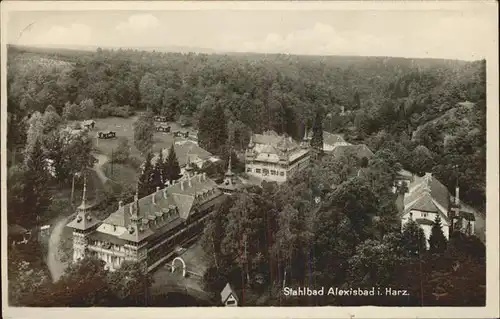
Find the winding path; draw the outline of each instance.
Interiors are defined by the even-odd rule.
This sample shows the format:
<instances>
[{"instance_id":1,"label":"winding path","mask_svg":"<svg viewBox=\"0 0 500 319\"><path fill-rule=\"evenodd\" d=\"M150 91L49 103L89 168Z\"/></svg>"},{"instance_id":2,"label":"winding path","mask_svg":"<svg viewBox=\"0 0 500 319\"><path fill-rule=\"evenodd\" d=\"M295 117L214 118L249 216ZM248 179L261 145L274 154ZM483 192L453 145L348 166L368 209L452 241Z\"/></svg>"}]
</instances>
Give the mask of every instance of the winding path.
<instances>
[{"instance_id":1,"label":"winding path","mask_svg":"<svg viewBox=\"0 0 500 319\"><path fill-rule=\"evenodd\" d=\"M107 156L103 154L94 154L95 158L96 156L97 161L94 165L93 169L94 169L104 185L109 179L105 174L102 169L102 166L109 160L108 156Z\"/></svg>"},{"instance_id":2,"label":"winding path","mask_svg":"<svg viewBox=\"0 0 500 319\"><path fill-rule=\"evenodd\" d=\"M54 225L50 234L48 246L47 264L51 274L52 279L55 283L62 275L67 265L63 262L60 259L59 249L61 238L64 228L69 221L72 216L68 216L58 220Z\"/></svg>"},{"instance_id":3,"label":"winding path","mask_svg":"<svg viewBox=\"0 0 500 319\"><path fill-rule=\"evenodd\" d=\"M61 243L61 239L64 229L66 225L71 219L74 214L73 215L62 217L56 220L52 227L48 242L47 263L53 282L57 281L63 274L67 265L67 263L60 260L60 256L59 249ZM95 154L97 161L93 168L96 172L98 176L101 180L104 185L109 179L104 173L101 167L109 160L107 156L102 154Z\"/></svg>"}]
</instances>

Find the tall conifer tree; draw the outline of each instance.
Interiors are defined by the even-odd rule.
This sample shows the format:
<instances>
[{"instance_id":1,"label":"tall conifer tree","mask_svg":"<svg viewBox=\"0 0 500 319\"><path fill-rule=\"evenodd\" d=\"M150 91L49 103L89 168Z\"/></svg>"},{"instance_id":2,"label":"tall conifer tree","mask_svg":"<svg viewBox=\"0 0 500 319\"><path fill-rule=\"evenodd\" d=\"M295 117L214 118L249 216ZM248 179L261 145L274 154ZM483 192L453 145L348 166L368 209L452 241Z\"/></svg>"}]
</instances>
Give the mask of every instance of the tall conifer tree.
<instances>
[{"instance_id":1,"label":"tall conifer tree","mask_svg":"<svg viewBox=\"0 0 500 319\"><path fill-rule=\"evenodd\" d=\"M164 170L164 165L165 165L163 157L163 151L160 151L156 162L153 169L152 178L152 186L155 191L157 186L158 187L163 188L164 186L164 176L165 174L163 170Z\"/></svg>"},{"instance_id":2,"label":"tall conifer tree","mask_svg":"<svg viewBox=\"0 0 500 319\"><path fill-rule=\"evenodd\" d=\"M164 168L165 178L165 182L168 181L171 183L180 178L180 166L175 152L174 145L173 143L169 151L167 159L166 158Z\"/></svg>"},{"instance_id":3,"label":"tall conifer tree","mask_svg":"<svg viewBox=\"0 0 500 319\"><path fill-rule=\"evenodd\" d=\"M426 249L426 241L424 232L421 226L412 220L405 224L403 228L402 239L403 246L410 255L417 255L423 253Z\"/></svg>"},{"instance_id":4,"label":"tall conifer tree","mask_svg":"<svg viewBox=\"0 0 500 319\"><path fill-rule=\"evenodd\" d=\"M323 152L323 136L322 117L322 113L320 109L319 108L316 112L315 118L313 124L312 131L311 146L313 149L313 156L317 158L321 156Z\"/></svg>"},{"instance_id":5,"label":"tall conifer tree","mask_svg":"<svg viewBox=\"0 0 500 319\"><path fill-rule=\"evenodd\" d=\"M51 202L49 194L47 190L47 182L50 177L47 167L47 163L40 139L39 138L35 140L32 149L31 147L26 155L25 167L23 176L24 182L22 189L23 200L22 211L17 213L23 215L21 219L25 222L25 226L31 227L37 225L40 215L44 213L48 208Z\"/></svg>"},{"instance_id":6,"label":"tall conifer tree","mask_svg":"<svg viewBox=\"0 0 500 319\"><path fill-rule=\"evenodd\" d=\"M153 166L152 163L152 154L147 152L146 157L146 158L144 162L142 172L139 178L139 183L138 188L139 198L146 196L151 193L154 188L152 185Z\"/></svg>"},{"instance_id":7,"label":"tall conifer tree","mask_svg":"<svg viewBox=\"0 0 500 319\"><path fill-rule=\"evenodd\" d=\"M447 241L442 229L441 219L439 215L437 215L434 221L434 223L431 230L431 234L429 238L429 248L430 252L435 253L441 253L445 251L447 246Z\"/></svg>"}]
</instances>

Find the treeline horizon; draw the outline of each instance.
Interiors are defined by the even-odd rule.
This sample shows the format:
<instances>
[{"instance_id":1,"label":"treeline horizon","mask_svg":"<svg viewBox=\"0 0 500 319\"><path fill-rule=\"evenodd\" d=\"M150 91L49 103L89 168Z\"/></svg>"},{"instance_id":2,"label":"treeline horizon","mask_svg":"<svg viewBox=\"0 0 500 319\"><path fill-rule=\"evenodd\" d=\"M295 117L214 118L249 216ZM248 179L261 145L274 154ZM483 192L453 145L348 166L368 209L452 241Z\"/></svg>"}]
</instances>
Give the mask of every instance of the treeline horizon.
<instances>
[{"instance_id":1,"label":"treeline horizon","mask_svg":"<svg viewBox=\"0 0 500 319\"><path fill-rule=\"evenodd\" d=\"M313 118L318 110L324 115L323 130L343 134L350 143L365 143L375 152L385 144L392 143L391 149L398 156L398 162L411 171L431 171L452 191L457 179L463 188L464 200L478 207L485 207L485 131L486 97L485 60L472 62L444 60L368 57L319 57L311 56L251 54L208 54L151 52L132 50L99 50L92 52L41 50L29 53L10 46L8 62L8 82L9 146L25 144L25 118L36 111L43 113L48 105L52 105L60 115L68 114L72 119L127 115L148 109L173 121L188 117L196 128L200 119L215 109L221 108L230 134L224 134L236 148L244 149L250 134L271 130L300 139L305 128L312 126ZM476 103L473 109L457 107L457 103L466 101ZM78 114L78 105L83 102L94 107ZM207 122L217 123L221 118L209 118ZM48 59L43 66L36 62L42 58Z\"/></svg>"}]
</instances>

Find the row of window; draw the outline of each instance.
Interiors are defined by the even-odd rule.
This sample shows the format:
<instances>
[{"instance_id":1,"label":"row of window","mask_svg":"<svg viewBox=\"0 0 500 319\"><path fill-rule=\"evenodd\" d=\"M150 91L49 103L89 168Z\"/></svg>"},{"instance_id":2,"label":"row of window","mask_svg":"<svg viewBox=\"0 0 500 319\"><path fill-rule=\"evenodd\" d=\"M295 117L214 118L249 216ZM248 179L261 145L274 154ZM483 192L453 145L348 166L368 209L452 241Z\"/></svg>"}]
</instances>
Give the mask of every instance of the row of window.
<instances>
[{"instance_id":1,"label":"row of window","mask_svg":"<svg viewBox=\"0 0 500 319\"><path fill-rule=\"evenodd\" d=\"M416 212L416 216L415 217L420 217L418 216L425 218L427 218L428 217L428 213L424 212L420 212L420 215L419 212ZM409 217L412 218L414 217L414 216L413 212L410 212Z\"/></svg>"},{"instance_id":2,"label":"row of window","mask_svg":"<svg viewBox=\"0 0 500 319\"><path fill-rule=\"evenodd\" d=\"M272 170L266 169L262 169L256 168L255 171L255 173L264 175L265 176L271 175L275 176L279 175L280 176L285 176L285 172L283 171ZM247 168L247 172L251 173L252 172L252 168Z\"/></svg>"}]
</instances>

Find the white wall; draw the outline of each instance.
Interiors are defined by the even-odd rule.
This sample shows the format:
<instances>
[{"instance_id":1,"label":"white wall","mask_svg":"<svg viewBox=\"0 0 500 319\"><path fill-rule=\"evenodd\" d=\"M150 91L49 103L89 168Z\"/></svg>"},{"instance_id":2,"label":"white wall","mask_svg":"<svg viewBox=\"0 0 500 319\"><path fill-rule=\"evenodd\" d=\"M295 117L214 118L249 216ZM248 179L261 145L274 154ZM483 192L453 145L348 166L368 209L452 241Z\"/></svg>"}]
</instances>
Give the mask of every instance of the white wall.
<instances>
[{"instance_id":1,"label":"white wall","mask_svg":"<svg viewBox=\"0 0 500 319\"><path fill-rule=\"evenodd\" d=\"M410 213L412 213L412 217L411 219L415 220L418 218L422 218L433 222L436 217L436 213L423 212L419 211L413 210L406 213L402 216L401 221L401 229L403 230L404 225L410 220ZM432 225L420 225L424 231L426 239L427 249L428 247L428 242L431 233ZM442 217L441 221L443 233L446 239L449 239L449 225Z\"/></svg>"}]
</instances>

